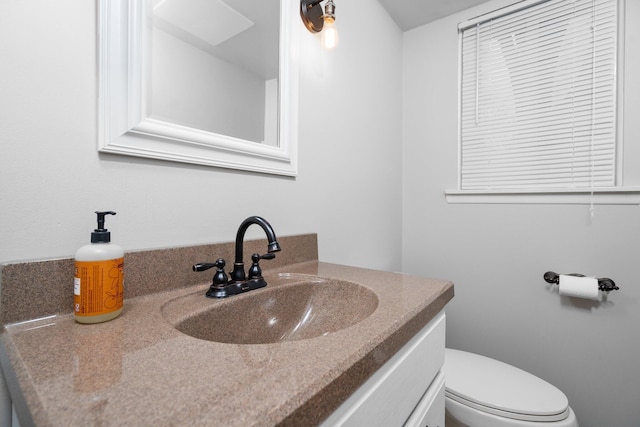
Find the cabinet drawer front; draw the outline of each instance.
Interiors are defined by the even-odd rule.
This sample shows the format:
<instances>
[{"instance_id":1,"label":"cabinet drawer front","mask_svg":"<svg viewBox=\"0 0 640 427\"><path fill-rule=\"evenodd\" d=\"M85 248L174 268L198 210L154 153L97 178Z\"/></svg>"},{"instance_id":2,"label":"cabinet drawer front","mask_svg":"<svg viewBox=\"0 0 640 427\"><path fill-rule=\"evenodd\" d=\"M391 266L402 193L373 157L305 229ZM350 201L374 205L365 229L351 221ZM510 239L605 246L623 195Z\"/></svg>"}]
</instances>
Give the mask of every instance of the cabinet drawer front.
<instances>
[{"instance_id":1,"label":"cabinet drawer front","mask_svg":"<svg viewBox=\"0 0 640 427\"><path fill-rule=\"evenodd\" d=\"M327 426L402 426L410 416L433 381L444 362L445 334L445 314L442 312L434 318L341 405L322 425Z\"/></svg>"}]
</instances>

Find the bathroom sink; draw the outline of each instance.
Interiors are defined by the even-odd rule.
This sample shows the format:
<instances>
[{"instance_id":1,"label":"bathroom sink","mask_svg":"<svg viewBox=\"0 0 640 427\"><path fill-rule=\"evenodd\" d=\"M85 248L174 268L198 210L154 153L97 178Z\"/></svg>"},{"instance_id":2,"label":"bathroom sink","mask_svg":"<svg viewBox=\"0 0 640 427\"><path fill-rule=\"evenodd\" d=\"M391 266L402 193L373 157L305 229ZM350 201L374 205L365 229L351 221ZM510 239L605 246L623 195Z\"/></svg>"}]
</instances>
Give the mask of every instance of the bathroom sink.
<instances>
[{"instance_id":1,"label":"bathroom sink","mask_svg":"<svg viewBox=\"0 0 640 427\"><path fill-rule=\"evenodd\" d=\"M377 295L368 288L353 282L320 278L312 276L279 274L275 280L269 278L269 285L265 288L220 300L208 299L201 293L185 296L169 302L163 306L163 316L180 332L199 339L223 343L248 344L263 344L308 339L330 334L358 323L373 313L378 305Z\"/></svg>"}]
</instances>

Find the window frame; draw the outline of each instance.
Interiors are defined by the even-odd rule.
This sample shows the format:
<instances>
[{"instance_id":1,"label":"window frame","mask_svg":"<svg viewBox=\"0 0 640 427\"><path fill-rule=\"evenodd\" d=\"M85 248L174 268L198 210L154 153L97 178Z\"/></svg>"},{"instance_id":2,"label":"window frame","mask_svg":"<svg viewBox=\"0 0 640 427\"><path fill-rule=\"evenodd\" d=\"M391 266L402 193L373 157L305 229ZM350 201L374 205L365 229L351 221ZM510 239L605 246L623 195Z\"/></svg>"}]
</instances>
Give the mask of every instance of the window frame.
<instances>
[{"instance_id":1,"label":"window frame","mask_svg":"<svg viewBox=\"0 0 640 427\"><path fill-rule=\"evenodd\" d=\"M524 0L470 19L459 24L458 36L458 141L457 186L455 190L445 190L445 196L448 203L507 203L519 204L524 203L547 204L619 204L624 205L629 204L636 205L640 204L640 188L625 186L623 170L623 105L624 83L624 0L615 0L617 4L617 41L616 64L616 139L615 143L616 159L615 173L616 185L611 187L603 187L508 189L489 189L465 190L461 189L462 151L462 89L461 85L462 73L462 29L497 16L501 16L548 1L549 0Z\"/></svg>"}]
</instances>

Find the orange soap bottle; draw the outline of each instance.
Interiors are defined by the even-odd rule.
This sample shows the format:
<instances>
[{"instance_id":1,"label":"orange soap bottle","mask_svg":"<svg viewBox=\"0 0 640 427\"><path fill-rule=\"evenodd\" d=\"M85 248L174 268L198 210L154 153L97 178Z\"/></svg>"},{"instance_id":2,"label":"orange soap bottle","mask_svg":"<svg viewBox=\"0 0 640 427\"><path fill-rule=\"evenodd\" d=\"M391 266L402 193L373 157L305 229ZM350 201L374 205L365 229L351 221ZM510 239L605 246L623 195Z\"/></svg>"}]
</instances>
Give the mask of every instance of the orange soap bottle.
<instances>
[{"instance_id":1,"label":"orange soap bottle","mask_svg":"<svg viewBox=\"0 0 640 427\"><path fill-rule=\"evenodd\" d=\"M74 294L74 312L75 320L80 323L98 323L113 319L121 313L123 307L124 287L124 250L119 246L111 243L110 233L105 227L105 215L113 215L117 213L110 211L96 212L97 216L98 228L91 233L91 243L79 248L75 255Z\"/></svg>"}]
</instances>

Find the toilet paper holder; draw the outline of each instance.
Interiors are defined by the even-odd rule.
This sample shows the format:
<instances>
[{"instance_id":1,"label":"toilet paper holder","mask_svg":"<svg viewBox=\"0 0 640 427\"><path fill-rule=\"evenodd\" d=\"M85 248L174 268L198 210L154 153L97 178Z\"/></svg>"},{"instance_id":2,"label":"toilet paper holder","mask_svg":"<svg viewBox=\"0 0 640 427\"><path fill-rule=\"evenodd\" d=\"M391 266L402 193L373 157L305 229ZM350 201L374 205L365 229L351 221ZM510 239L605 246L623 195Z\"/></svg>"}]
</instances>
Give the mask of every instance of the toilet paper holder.
<instances>
[{"instance_id":1,"label":"toilet paper holder","mask_svg":"<svg viewBox=\"0 0 640 427\"><path fill-rule=\"evenodd\" d=\"M606 278L597 278L599 290L604 292L608 292L614 290L618 290L620 289L615 283L612 279ZM559 284L559 279L560 275L552 271L547 271L544 275L544 279L547 283L554 284ZM567 275L579 277L585 277L584 275L576 273L567 274Z\"/></svg>"}]
</instances>

